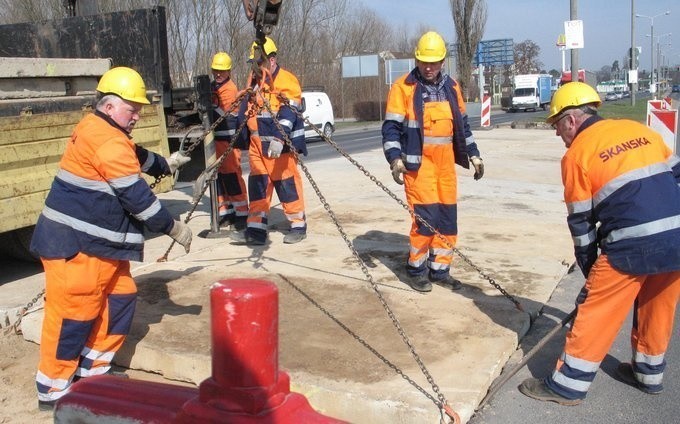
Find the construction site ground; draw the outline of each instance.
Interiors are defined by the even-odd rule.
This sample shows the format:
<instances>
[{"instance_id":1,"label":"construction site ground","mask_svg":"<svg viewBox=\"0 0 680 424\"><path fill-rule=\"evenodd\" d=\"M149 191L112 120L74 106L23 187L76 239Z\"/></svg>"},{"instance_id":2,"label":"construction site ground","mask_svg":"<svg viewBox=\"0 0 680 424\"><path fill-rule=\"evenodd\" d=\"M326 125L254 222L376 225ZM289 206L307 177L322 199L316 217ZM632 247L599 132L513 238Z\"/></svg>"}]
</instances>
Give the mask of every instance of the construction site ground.
<instances>
[{"instance_id":1,"label":"construction site ground","mask_svg":"<svg viewBox=\"0 0 680 424\"><path fill-rule=\"evenodd\" d=\"M404 283L410 213L343 157L304 163L346 236L345 240L310 183L304 176L308 239L295 245L282 244L288 227L275 194L270 219L270 243L255 248L231 244L229 238L204 238L196 235L210 231L209 199L204 196L189 222L195 236L189 254L176 244L165 262L158 262L172 242L165 235L150 235L145 245L145 261L131 263L139 294L132 332L115 359L116 366L127 369L132 378L195 386L211 375L210 288L216 281L242 277L265 279L277 284L279 291L279 367L291 376L291 390L304 394L316 411L354 423L437 423L441 412L415 384L437 398L345 241L351 242L438 389L465 423L470 417L530 326L530 314L537 315L573 262L572 246L566 225L559 165L565 146L552 130L502 127L474 133L487 169L482 180L474 181L472 171L458 168L458 245L451 273L464 284L458 292L437 284L429 294L416 293ZM41 299L22 322L23 336L2 336L0 344L0 422L51 422L51 413L38 412L34 382L42 316ZM15 311L43 289L44 276L41 272L0 285L0 311L13 321ZM401 200L404 189L393 181L379 145L375 149L352 156ZM184 219L191 208L192 186L185 184L158 197L179 218ZM522 305L523 312L488 281L488 276Z\"/></svg>"}]
</instances>

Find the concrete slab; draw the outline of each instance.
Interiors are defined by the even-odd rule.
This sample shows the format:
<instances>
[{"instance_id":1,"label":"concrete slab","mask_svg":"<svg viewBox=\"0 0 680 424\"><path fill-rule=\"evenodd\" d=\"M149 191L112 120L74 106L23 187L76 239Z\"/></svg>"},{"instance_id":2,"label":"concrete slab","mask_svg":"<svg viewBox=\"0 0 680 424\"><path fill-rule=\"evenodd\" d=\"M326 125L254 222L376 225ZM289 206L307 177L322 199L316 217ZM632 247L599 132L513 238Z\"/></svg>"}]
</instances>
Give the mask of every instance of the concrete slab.
<instances>
[{"instance_id":1,"label":"concrete slab","mask_svg":"<svg viewBox=\"0 0 680 424\"><path fill-rule=\"evenodd\" d=\"M552 131L502 128L475 133L487 169L483 179L475 182L470 171L459 170L459 255L455 258L453 274L465 284L457 293L436 285L430 294L416 293L402 282L410 215L391 195L403 200L403 188L393 182L380 148L352 156L383 185L382 189L344 158L312 162L304 166L336 219L332 219L307 179L305 197L309 228L307 240L293 246L281 242L287 228L279 204L272 209L270 244L255 249L230 244L229 239L195 238L189 255L176 245L170 253L168 262L156 262L168 249L171 239L160 235L147 240L144 263L133 263L133 272L139 287L139 302L131 335L115 361L122 366L159 373L166 378L198 384L210 375L209 287L216 281L230 278L253 277L271 280L278 285L280 300L280 368L290 373L293 390L305 394L315 409L325 414L353 422L387 423L438 422L441 415L432 400L437 398L375 292L380 292L442 395L466 423L529 327L529 314L541 309L572 262L573 254L565 220L559 165L565 147ZM0 299L16 299L19 289L27 302L43 280L40 274L20 283L0 285ZM192 192L188 186L159 196L178 216L186 217ZM204 198L189 223L195 235L209 228L208 198ZM23 329L26 339L39 341L40 311L24 317ZM488 276L516 299L527 312L521 312L488 281ZM347 244L353 245L369 276L364 271Z\"/></svg>"}]
</instances>

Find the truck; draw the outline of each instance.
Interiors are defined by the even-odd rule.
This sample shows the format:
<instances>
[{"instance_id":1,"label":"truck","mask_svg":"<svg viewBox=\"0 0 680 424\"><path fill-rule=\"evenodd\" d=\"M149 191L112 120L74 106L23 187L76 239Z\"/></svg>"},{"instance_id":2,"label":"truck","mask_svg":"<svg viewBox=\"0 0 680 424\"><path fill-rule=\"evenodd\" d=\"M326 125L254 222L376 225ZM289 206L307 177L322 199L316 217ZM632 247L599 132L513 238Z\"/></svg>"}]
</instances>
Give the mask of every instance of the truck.
<instances>
[{"instance_id":1,"label":"truck","mask_svg":"<svg viewBox=\"0 0 680 424\"><path fill-rule=\"evenodd\" d=\"M552 89L552 76L548 74L527 74L523 75L516 75L513 79L513 91L510 109L510 112L521 110L525 111L530 110L535 110L539 108L545 110L551 101Z\"/></svg>"},{"instance_id":2,"label":"truck","mask_svg":"<svg viewBox=\"0 0 680 424\"><path fill-rule=\"evenodd\" d=\"M28 249L34 225L43 207L62 153L74 127L84 115L93 110L98 78L112 66L125 65L137 69L145 80L151 104L142 109L140 121L132 133L135 142L164 156L170 154L166 124L166 110L171 104L170 82L164 8L156 8L87 16L80 16L44 22L0 25L0 131L3 135L0 139L0 253L24 260L34 260ZM173 180L166 178L155 188L156 192L170 191Z\"/></svg>"},{"instance_id":3,"label":"truck","mask_svg":"<svg viewBox=\"0 0 680 424\"><path fill-rule=\"evenodd\" d=\"M587 84L596 89L597 85L597 78L594 72L583 69L578 69L578 81L583 82ZM572 81L571 75L571 71L563 71L561 77L560 81L560 85Z\"/></svg>"}]
</instances>

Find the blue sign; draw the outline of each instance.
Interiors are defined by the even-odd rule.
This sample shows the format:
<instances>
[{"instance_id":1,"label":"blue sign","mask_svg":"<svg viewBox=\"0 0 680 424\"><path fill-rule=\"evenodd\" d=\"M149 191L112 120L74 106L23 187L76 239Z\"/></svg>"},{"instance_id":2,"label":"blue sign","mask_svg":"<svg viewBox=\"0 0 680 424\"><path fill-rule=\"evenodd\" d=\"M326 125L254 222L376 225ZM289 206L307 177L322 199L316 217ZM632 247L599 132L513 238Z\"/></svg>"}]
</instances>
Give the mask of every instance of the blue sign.
<instances>
[{"instance_id":1,"label":"blue sign","mask_svg":"<svg viewBox=\"0 0 680 424\"><path fill-rule=\"evenodd\" d=\"M513 39L498 39L496 40L491 40L481 41L478 45L474 63L475 66L484 65L490 66L497 65L510 65L514 63L514 48Z\"/></svg>"}]
</instances>

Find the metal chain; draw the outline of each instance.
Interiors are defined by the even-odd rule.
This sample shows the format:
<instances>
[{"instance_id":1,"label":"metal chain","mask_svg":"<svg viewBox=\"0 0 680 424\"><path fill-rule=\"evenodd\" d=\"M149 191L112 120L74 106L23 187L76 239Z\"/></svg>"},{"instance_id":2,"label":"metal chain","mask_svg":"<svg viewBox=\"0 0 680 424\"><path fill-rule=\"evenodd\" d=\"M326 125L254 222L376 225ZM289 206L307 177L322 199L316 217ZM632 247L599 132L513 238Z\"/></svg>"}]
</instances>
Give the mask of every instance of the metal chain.
<instances>
[{"instance_id":1,"label":"metal chain","mask_svg":"<svg viewBox=\"0 0 680 424\"><path fill-rule=\"evenodd\" d=\"M465 255L458 249L451 244L444 236L422 217L418 214L394 193L347 153L336 143L330 138L325 136L321 131L299 112L296 112L301 119L312 128L326 142L351 163L373 182L406 210L408 211L411 216L426 227L448 247L454 251L461 259L476 271L479 275L485 279L495 288L515 305L518 310L525 312L525 310L517 299L508 292L490 276L477 266Z\"/></svg>"},{"instance_id":2,"label":"metal chain","mask_svg":"<svg viewBox=\"0 0 680 424\"><path fill-rule=\"evenodd\" d=\"M42 290L18 312L19 317L15 323L8 327L4 331L4 335L7 335L14 330L14 334L19 335L23 333L20 328L22 320L25 315L36 302L41 298L42 298L45 293L45 289Z\"/></svg>"},{"instance_id":3,"label":"metal chain","mask_svg":"<svg viewBox=\"0 0 680 424\"><path fill-rule=\"evenodd\" d=\"M301 159L290 139L282 127L278 120L274 119L274 123L277 128L284 138L285 143L288 147L299 165L345 243L356 260L365 276L404 343L437 397L436 399L430 395L426 396L439 408L440 412L444 411L455 423L457 415L450 408L447 401L425 365L416 351L412 343L378 287L360 255L354 247L352 242L329 205L309 170ZM280 101L287 106L296 111L299 117L304 120L301 113L291 106L287 98L281 94L277 94ZM263 104L271 116L277 116L273 112L269 103L265 97ZM411 378L406 378L407 381L411 382ZM392 369L397 368L389 364ZM403 372L397 372L403 376ZM453 412L453 416L449 414Z\"/></svg>"},{"instance_id":4,"label":"metal chain","mask_svg":"<svg viewBox=\"0 0 680 424\"><path fill-rule=\"evenodd\" d=\"M12 325L5 329L4 334L8 334L13 328L16 334L21 334L20 326L22 319L25 314L44 294L46 290L43 290L38 294L24 307L20 311L18 320ZM221 116L206 130L205 130L197 140L189 144L187 148L182 153L190 155L193 150L202 143L205 138L209 134L226 118L227 113ZM228 147L226 152L220 157L215 169L219 168L225 158L232 151L233 145L240 132L243 127L243 124L238 130ZM242 100L251 90L243 90L234 101L228 110L234 110ZM154 182L150 186L151 189L155 188L166 175L156 177ZM163 257L156 260L163 263L167 258L168 254L175 242L174 240ZM185 221L188 222L191 215L197 207L198 201L196 201ZM188 138L189 133L198 127L193 125L186 133L184 139ZM210 178L201 191L201 197L208 185Z\"/></svg>"},{"instance_id":5,"label":"metal chain","mask_svg":"<svg viewBox=\"0 0 680 424\"><path fill-rule=\"evenodd\" d=\"M212 164L207 167L205 171L207 175L200 190L200 195L194 195L192 206L185 218L184 223L188 223L196 209L200 200L212 181L216 178L219 169L226 158L232 151L235 143L244 127L247 125L248 119L254 115L256 111L254 107L247 113L245 118L232 137L224 153ZM173 239L163 256L158 258L156 262L166 262L169 254L176 241ZM221 121L228 114L224 114L203 134L199 140L203 140ZM248 93L252 94L252 89L247 89L240 95L229 110L233 110L233 106L244 98ZM196 141L193 146L200 144Z\"/></svg>"},{"instance_id":6,"label":"metal chain","mask_svg":"<svg viewBox=\"0 0 680 424\"><path fill-rule=\"evenodd\" d=\"M181 152L184 154L190 156L193 150L203 143L204 139L227 117L228 113L225 113L215 120L208 129L204 130L202 134L192 143L189 143L187 149ZM230 111L237 109L236 108L243 98L253 90L250 89L246 89L241 91L228 109ZM152 184L150 184L150 188L153 189L166 177L172 174L167 174L165 175L157 176ZM193 126L185 133L184 140L186 140L191 132L199 126Z\"/></svg>"}]
</instances>

